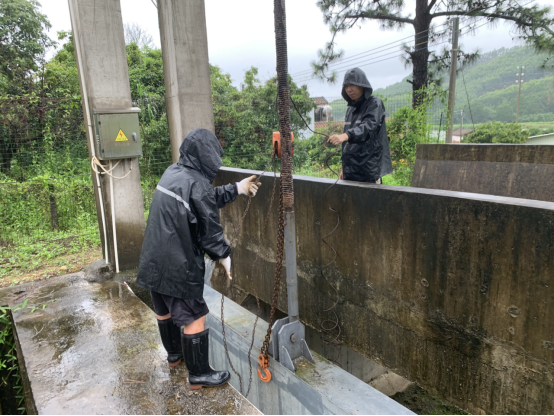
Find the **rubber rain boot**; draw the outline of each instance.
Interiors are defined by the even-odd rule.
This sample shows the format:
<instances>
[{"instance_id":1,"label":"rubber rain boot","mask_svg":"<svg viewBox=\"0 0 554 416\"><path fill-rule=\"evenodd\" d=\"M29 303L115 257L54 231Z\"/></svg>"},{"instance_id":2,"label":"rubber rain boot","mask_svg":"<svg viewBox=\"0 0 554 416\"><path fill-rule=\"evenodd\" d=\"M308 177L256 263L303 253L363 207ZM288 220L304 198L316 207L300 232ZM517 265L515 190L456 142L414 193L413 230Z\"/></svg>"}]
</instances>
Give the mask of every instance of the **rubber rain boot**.
<instances>
[{"instance_id":1,"label":"rubber rain boot","mask_svg":"<svg viewBox=\"0 0 554 416\"><path fill-rule=\"evenodd\" d=\"M189 379L190 389L195 390L204 387L217 387L227 383L230 379L230 373L227 371L216 371L211 368L209 364L209 328L202 332L190 335L181 333L182 346L184 359L189 372Z\"/></svg>"},{"instance_id":2,"label":"rubber rain boot","mask_svg":"<svg viewBox=\"0 0 554 416\"><path fill-rule=\"evenodd\" d=\"M180 328L174 324L172 318L164 320L158 320L158 326L162 342L168 354L168 361L169 367L175 367L180 364L183 358L180 339Z\"/></svg>"}]
</instances>

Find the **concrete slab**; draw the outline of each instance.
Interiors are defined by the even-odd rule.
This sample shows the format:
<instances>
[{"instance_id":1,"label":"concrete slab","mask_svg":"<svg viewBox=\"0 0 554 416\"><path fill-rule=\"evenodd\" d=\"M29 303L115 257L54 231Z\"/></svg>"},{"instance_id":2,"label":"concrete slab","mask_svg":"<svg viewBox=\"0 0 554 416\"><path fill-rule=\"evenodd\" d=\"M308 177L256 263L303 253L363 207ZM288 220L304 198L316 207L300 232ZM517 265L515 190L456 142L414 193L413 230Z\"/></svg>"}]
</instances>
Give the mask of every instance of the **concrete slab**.
<instances>
[{"instance_id":1,"label":"concrete slab","mask_svg":"<svg viewBox=\"0 0 554 416\"><path fill-rule=\"evenodd\" d=\"M228 348L233 365L241 375L243 384L243 393L246 394L249 386L250 364L252 365L252 379L251 390L248 399L265 414L391 414L415 414L400 404L312 351L316 363L300 362L295 374L271 358L269 368L272 374L272 381L268 383L261 382L257 375L257 357L267 330L267 322L259 320L256 329L254 340L254 347L249 357L248 352L252 337L255 315L225 297L224 304L225 329ZM231 370L225 355L221 327L221 294L210 287L205 286L204 297L210 309L207 319L208 326L214 329L210 331L210 362L219 369L225 368ZM239 390L239 381L237 376L232 374L231 383Z\"/></svg>"},{"instance_id":2,"label":"concrete slab","mask_svg":"<svg viewBox=\"0 0 554 416\"><path fill-rule=\"evenodd\" d=\"M89 283L80 274L55 278L42 283L3 291L0 297L2 301L16 304L28 298L28 305L46 305L45 309L31 313L29 309L15 312L13 317L31 394L27 399L28 410L40 414L259 414L257 409L229 385L219 389L203 389L197 392L190 391L187 382L187 372L184 364L172 370L167 367L165 352L159 338L155 314L121 282Z\"/></svg>"}]
</instances>

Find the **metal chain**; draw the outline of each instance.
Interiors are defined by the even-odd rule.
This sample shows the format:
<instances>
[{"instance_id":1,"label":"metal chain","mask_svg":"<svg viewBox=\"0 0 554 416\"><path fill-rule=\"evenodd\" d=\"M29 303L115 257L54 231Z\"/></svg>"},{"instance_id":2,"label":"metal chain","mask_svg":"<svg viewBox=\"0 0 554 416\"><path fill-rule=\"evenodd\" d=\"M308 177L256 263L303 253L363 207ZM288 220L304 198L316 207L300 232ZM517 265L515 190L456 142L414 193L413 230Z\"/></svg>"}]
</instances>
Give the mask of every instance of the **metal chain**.
<instances>
[{"instance_id":1,"label":"metal chain","mask_svg":"<svg viewBox=\"0 0 554 416\"><path fill-rule=\"evenodd\" d=\"M274 0L274 13L275 35L277 58L278 102L279 127L281 148L280 198L278 220L278 234L274 283L268 329L260 352L268 363L269 359L268 352L275 312L277 306L280 289L284 251L285 210L293 210L294 198L292 175L292 149L290 123L290 92L288 84L288 66L285 3L280 0Z\"/></svg>"},{"instance_id":2,"label":"metal chain","mask_svg":"<svg viewBox=\"0 0 554 416\"><path fill-rule=\"evenodd\" d=\"M241 376L234 367L231 360L226 339L224 315L224 301L225 297L222 293L221 304L221 317L223 341L226 356L232 370L237 376L239 380L240 390L241 394L243 394L243 389L242 378ZM259 298L255 295L258 308L255 321L253 328L250 346L248 351L249 371L249 381L247 393L244 397L248 397L250 391L252 382L252 365L250 355L254 344L256 327L259 319L260 311L260 305ZM272 163L274 166L274 183L268 213L263 228L267 225L273 203L277 179L275 169L275 152L273 151L271 159L261 174L256 178L256 182L266 173ZM233 235L234 239L238 238L238 233L247 214L248 213L252 198L249 197L248 203L242 216L237 226L234 226ZM252 276L254 271L254 267L259 257L256 257L252 266ZM231 287L233 284L231 280Z\"/></svg>"}]
</instances>

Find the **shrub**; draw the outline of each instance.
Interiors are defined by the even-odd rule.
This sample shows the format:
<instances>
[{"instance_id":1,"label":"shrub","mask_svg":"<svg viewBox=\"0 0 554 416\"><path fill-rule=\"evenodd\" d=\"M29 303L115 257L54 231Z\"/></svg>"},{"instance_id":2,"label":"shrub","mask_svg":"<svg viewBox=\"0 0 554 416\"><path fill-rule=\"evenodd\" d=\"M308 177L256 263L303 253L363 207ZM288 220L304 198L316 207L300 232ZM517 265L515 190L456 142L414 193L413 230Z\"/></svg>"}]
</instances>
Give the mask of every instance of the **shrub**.
<instances>
[{"instance_id":1,"label":"shrub","mask_svg":"<svg viewBox=\"0 0 554 416\"><path fill-rule=\"evenodd\" d=\"M526 143L529 136L529 130L523 130L520 125L514 122L510 123L494 122L479 125L476 129L475 132L465 137L462 141L462 143Z\"/></svg>"}]
</instances>

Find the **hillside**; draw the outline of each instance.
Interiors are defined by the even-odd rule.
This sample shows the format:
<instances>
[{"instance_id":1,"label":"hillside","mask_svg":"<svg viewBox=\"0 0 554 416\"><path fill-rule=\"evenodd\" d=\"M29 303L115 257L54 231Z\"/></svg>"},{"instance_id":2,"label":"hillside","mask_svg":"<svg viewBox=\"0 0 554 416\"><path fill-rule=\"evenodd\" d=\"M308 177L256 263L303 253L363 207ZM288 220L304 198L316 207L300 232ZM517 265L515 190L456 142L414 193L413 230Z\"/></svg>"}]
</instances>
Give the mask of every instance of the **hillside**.
<instances>
[{"instance_id":1,"label":"hillside","mask_svg":"<svg viewBox=\"0 0 554 416\"><path fill-rule=\"evenodd\" d=\"M554 73L543 70L539 67L544 59L544 55L537 54L529 47L515 47L513 48L503 48L483 54L476 63L463 69L458 75L456 93L456 109L464 109L464 115L466 122L471 120L469 107L475 124L492 120L505 121L514 121L517 105L518 87L516 83L518 70L518 66L525 65L522 88L520 107L520 121L554 121ZM387 96L411 92L411 84L405 81L410 77L406 77L402 81L381 89L377 89L375 93ZM443 88L448 88L448 76L444 76Z\"/></svg>"}]
</instances>

